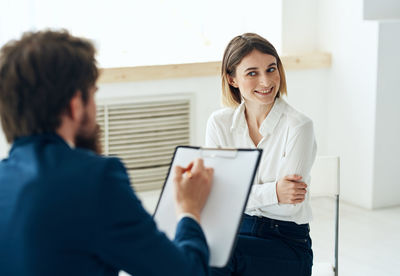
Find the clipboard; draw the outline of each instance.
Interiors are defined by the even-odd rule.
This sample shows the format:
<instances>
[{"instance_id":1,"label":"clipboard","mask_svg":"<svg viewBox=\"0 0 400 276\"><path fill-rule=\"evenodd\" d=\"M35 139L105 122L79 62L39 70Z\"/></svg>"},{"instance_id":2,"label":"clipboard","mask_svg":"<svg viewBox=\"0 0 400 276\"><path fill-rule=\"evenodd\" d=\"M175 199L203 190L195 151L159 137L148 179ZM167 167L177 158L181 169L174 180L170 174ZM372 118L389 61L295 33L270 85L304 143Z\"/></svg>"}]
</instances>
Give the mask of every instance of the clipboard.
<instances>
[{"instance_id":1,"label":"clipboard","mask_svg":"<svg viewBox=\"0 0 400 276\"><path fill-rule=\"evenodd\" d=\"M203 158L205 166L214 168L214 172L213 185L208 199L201 215L201 225L205 235L210 251L210 266L217 267L222 267L226 265L232 253L243 214L259 164L262 153L262 149L225 149L205 148L186 146L178 146L175 150L169 171L157 204L156 210L153 217L161 231L165 232L169 239L173 240L175 235L177 223L174 199L174 188L172 168L177 165L185 167L192 161L197 158Z\"/></svg>"}]
</instances>

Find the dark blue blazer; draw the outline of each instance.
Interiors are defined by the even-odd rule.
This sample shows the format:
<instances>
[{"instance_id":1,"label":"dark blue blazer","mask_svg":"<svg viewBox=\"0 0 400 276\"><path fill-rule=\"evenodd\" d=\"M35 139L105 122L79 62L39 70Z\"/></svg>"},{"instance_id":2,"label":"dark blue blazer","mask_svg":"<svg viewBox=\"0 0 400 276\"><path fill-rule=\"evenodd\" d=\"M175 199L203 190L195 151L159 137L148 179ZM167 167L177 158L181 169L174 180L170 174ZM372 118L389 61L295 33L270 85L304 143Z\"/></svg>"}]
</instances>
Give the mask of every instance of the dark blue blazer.
<instances>
[{"instance_id":1,"label":"dark blue blazer","mask_svg":"<svg viewBox=\"0 0 400 276\"><path fill-rule=\"evenodd\" d=\"M70 148L58 135L52 134L20 138L14 142L8 158L0 161L0 275L117 275L119 270L123 270L135 276L166 275L182 276L209 275L208 263L209 253L204 234L196 221L190 218L183 218L178 224L175 240L171 242L164 234L158 231L152 217L147 213L131 188L128 176L124 167L118 159L101 157L85 150Z\"/></svg>"}]
</instances>

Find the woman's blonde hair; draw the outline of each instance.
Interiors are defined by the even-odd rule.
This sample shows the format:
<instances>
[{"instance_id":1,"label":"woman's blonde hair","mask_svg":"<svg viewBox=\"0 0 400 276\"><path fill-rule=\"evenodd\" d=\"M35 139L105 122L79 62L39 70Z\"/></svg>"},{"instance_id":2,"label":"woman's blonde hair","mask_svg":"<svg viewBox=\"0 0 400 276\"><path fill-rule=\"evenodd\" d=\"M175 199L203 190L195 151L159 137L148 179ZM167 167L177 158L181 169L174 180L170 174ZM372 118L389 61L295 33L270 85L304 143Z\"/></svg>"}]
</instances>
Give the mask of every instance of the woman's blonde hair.
<instances>
[{"instance_id":1,"label":"woman's blonde hair","mask_svg":"<svg viewBox=\"0 0 400 276\"><path fill-rule=\"evenodd\" d=\"M229 77L235 77L237 67L243 58L254 50L258 50L262 53L271 55L275 57L277 61L277 65L280 76L280 88L277 94L277 99L282 94L287 96L287 89L284 68L275 48L268 40L254 33L245 33L245 34L234 37L227 46L224 53L221 70L222 84L222 104L229 107L236 107L241 103L242 99L239 89L229 84Z\"/></svg>"}]
</instances>

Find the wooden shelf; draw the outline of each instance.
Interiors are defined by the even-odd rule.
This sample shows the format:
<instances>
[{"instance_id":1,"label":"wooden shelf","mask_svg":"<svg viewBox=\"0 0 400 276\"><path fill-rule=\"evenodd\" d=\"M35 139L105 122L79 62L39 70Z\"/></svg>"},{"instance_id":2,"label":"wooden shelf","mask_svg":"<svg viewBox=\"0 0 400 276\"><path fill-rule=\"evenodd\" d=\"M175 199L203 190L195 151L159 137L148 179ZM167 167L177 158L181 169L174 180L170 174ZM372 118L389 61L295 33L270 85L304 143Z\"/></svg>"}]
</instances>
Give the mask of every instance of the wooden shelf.
<instances>
[{"instance_id":1,"label":"wooden shelf","mask_svg":"<svg viewBox=\"0 0 400 276\"><path fill-rule=\"evenodd\" d=\"M161 65L111 68L103 68L99 79L99 83L106 83L129 82L167 79L176 78L184 78L208 76L216 76L220 75L221 61L217 61L215 62L192 63L182 64ZM281 57L285 70L295 70L314 69L330 67L331 65L331 54L318 52L314 52L312 53L293 55L282 55Z\"/></svg>"}]
</instances>

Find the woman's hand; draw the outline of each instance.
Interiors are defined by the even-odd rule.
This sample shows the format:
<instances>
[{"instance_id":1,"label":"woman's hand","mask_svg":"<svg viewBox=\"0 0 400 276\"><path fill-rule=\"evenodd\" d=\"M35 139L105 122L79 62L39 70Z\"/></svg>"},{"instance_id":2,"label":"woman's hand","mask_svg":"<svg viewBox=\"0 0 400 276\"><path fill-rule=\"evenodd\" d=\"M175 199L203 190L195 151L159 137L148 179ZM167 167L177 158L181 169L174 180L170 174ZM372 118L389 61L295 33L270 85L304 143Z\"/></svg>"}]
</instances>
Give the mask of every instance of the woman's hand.
<instances>
[{"instance_id":1,"label":"woman's hand","mask_svg":"<svg viewBox=\"0 0 400 276\"><path fill-rule=\"evenodd\" d=\"M305 198L306 190L307 186L308 185L301 181L302 177L297 175L290 175L280 179L277 183L276 190L278 201L279 203L288 204L294 204L303 202Z\"/></svg>"}]
</instances>

